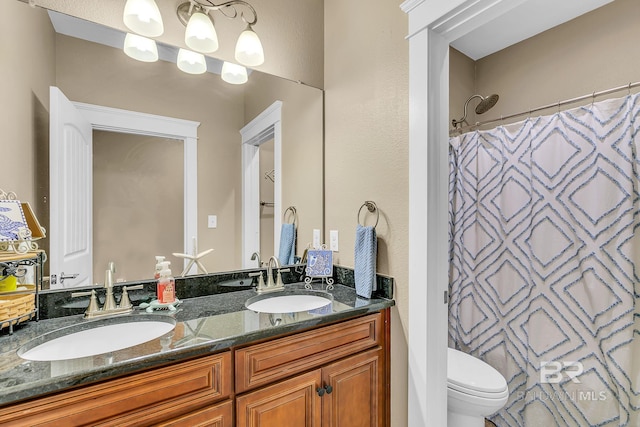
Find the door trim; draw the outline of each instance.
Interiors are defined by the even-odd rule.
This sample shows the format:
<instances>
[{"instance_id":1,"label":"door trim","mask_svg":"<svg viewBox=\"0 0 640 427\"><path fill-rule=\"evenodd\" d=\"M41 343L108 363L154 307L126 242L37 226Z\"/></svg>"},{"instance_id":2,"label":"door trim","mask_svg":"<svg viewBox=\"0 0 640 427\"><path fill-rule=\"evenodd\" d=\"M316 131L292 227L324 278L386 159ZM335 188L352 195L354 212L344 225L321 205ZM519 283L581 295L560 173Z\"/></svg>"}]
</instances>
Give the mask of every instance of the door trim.
<instances>
[{"instance_id":1,"label":"door trim","mask_svg":"<svg viewBox=\"0 0 640 427\"><path fill-rule=\"evenodd\" d=\"M94 130L99 130L182 140L184 149L184 241L184 253L190 253L193 249L193 238L198 236L197 229L197 132L200 122L191 121L169 117L114 108L77 102L71 102L89 120ZM187 274L193 274L197 271L195 264ZM188 261L185 258L185 266Z\"/></svg>"},{"instance_id":2,"label":"door trim","mask_svg":"<svg viewBox=\"0 0 640 427\"><path fill-rule=\"evenodd\" d=\"M242 140L242 268L251 268L251 254L260 250L260 198L259 185L260 181L259 170L259 146L263 143L273 139L274 143L274 247L274 254L278 254L282 221L282 132L281 128L282 106L282 101L275 101L240 130Z\"/></svg>"}]
</instances>

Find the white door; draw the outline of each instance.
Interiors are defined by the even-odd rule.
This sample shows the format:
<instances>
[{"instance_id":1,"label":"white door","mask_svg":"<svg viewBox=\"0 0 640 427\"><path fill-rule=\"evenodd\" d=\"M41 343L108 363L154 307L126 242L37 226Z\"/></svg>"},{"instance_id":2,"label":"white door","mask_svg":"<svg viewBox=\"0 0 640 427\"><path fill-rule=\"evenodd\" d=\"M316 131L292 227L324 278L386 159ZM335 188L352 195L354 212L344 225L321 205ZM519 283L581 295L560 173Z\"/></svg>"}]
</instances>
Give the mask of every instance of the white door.
<instances>
[{"instance_id":1,"label":"white door","mask_svg":"<svg viewBox=\"0 0 640 427\"><path fill-rule=\"evenodd\" d=\"M58 88L50 87L50 217L49 232L50 248L48 256L52 289L86 286L92 284L92 125Z\"/></svg>"}]
</instances>

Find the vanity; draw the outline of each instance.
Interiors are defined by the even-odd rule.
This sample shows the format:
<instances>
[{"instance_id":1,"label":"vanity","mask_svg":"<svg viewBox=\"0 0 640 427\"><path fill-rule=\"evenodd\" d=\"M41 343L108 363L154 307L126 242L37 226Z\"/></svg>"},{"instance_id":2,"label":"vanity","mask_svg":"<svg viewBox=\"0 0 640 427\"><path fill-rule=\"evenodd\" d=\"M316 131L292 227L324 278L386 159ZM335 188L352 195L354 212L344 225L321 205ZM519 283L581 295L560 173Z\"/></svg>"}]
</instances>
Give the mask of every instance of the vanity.
<instances>
[{"instance_id":1,"label":"vanity","mask_svg":"<svg viewBox=\"0 0 640 427\"><path fill-rule=\"evenodd\" d=\"M395 301L377 295L368 300L357 297L353 287L336 284L332 290L316 289L316 293L326 293L331 307L297 312L271 313L248 310L244 303L257 295L254 289L246 289L185 299L175 312L159 311L148 313L139 309L115 322L133 322L162 317L175 322L174 328L168 333L140 344L106 353L67 360L26 360L17 355L40 335L92 324L75 315L27 323L12 335L0 337L0 424L4 425L181 426L281 426L285 425L342 426L388 426L390 422L390 350L390 308ZM307 291L302 283L287 284L284 294L303 294Z\"/></svg>"}]
</instances>

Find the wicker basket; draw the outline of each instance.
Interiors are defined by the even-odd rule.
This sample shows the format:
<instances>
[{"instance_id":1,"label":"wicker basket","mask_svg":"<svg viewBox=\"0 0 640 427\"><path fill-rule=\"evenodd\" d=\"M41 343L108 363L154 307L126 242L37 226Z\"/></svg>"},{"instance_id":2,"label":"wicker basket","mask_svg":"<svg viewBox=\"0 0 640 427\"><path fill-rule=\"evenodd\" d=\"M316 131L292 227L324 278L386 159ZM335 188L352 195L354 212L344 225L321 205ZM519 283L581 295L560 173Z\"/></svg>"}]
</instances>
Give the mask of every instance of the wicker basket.
<instances>
[{"instance_id":1,"label":"wicker basket","mask_svg":"<svg viewBox=\"0 0 640 427\"><path fill-rule=\"evenodd\" d=\"M4 295L0 292L0 330L7 327L29 320L35 315L35 293L21 294L14 294Z\"/></svg>"}]
</instances>

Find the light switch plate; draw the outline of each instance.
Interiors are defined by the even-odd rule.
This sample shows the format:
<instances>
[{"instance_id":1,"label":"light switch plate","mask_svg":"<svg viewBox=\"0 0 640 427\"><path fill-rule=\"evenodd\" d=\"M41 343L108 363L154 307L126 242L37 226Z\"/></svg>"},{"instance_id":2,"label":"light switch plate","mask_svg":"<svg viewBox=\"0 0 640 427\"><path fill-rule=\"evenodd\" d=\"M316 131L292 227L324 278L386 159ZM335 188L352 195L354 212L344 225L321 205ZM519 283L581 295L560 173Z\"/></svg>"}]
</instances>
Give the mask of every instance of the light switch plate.
<instances>
[{"instance_id":1,"label":"light switch plate","mask_svg":"<svg viewBox=\"0 0 640 427\"><path fill-rule=\"evenodd\" d=\"M338 230L330 230L330 248L328 248L332 251L337 252L339 251L339 235Z\"/></svg>"},{"instance_id":2,"label":"light switch plate","mask_svg":"<svg viewBox=\"0 0 640 427\"><path fill-rule=\"evenodd\" d=\"M217 228L217 215L208 215L208 228Z\"/></svg>"},{"instance_id":3,"label":"light switch plate","mask_svg":"<svg viewBox=\"0 0 640 427\"><path fill-rule=\"evenodd\" d=\"M320 230L318 229L313 229L313 240L312 244L313 248L318 249L319 249L321 245Z\"/></svg>"}]
</instances>

